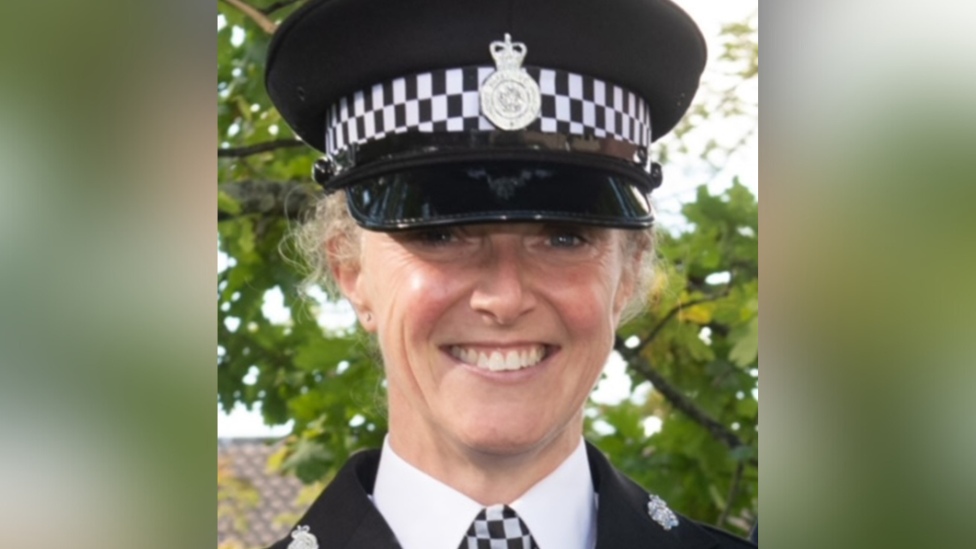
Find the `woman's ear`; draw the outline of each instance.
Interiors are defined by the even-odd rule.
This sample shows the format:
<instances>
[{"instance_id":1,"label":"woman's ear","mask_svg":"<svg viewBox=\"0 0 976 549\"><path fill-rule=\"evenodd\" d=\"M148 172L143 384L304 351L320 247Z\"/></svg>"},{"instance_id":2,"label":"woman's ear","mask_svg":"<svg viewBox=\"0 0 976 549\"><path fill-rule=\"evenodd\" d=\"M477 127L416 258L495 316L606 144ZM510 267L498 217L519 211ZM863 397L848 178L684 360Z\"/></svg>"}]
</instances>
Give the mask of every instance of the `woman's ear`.
<instances>
[{"instance_id":1,"label":"woman's ear","mask_svg":"<svg viewBox=\"0 0 976 549\"><path fill-rule=\"evenodd\" d=\"M333 278L336 282L341 293L352 304L360 323L366 331L371 333L376 331L376 322L368 296L363 290L364 282L362 274L361 264L358 257L354 258L340 252L341 245L335 242L327 243L327 249L330 259L329 263Z\"/></svg>"}]
</instances>

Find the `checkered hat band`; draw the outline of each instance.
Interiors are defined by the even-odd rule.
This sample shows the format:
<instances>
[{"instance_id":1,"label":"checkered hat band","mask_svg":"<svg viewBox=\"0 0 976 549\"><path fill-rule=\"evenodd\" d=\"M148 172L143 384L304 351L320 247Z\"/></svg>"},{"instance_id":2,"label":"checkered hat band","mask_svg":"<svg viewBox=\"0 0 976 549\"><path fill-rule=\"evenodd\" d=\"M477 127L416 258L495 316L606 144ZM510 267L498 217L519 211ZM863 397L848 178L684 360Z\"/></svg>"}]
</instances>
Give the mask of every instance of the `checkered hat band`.
<instances>
[{"instance_id":1,"label":"checkered hat band","mask_svg":"<svg viewBox=\"0 0 976 549\"><path fill-rule=\"evenodd\" d=\"M482 510L472 523L464 538L459 545L459 549L539 549L527 527L512 508L504 505L496 505Z\"/></svg>"},{"instance_id":2,"label":"checkered hat band","mask_svg":"<svg viewBox=\"0 0 976 549\"><path fill-rule=\"evenodd\" d=\"M389 135L412 132L435 133L494 131L495 127L481 112L479 85L495 71L495 67L471 67L433 71L400 78L342 98L327 111L326 144L328 154L334 156L351 146L379 140ZM614 139L647 148L651 142L650 109L646 102L631 91L595 78L562 71L529 67L525 70L539 85L541 93L541 115L525 131Z\"/></svg>"}]
</instances>

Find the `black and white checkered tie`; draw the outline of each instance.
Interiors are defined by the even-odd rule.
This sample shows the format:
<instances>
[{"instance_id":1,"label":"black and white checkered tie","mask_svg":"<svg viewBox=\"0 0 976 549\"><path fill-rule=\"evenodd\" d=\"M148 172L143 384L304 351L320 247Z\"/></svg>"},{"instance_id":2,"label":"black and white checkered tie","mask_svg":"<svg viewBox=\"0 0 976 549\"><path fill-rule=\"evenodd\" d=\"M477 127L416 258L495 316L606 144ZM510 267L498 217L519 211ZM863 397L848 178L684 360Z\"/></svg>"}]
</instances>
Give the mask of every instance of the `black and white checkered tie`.
<instances>
[{"instance_id":1,"label":"black and white checkered tie","mask_svg":"<svg viewBox=\"0 0 976 549\"><path fill-rule=\"evenodd\" d=\"M513 509L505 505L495 505L482 510L473 522L458 549L539 549L532 537L528 528Z\"/></svg>"}]
</instances>

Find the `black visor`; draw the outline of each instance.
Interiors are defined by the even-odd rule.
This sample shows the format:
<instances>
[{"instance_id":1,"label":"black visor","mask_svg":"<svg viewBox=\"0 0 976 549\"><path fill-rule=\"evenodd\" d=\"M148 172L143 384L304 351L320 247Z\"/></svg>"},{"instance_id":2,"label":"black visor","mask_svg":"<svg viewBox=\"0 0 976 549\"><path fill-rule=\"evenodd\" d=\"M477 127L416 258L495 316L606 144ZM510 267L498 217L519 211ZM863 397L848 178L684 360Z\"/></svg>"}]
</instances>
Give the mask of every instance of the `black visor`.
<instances>
[{"instance_id":1,"label":"black visor","mask_svg":"<svg viewBox=\"0 0 976 549\"><path fill-rule=\"evenodd\" d=\"M365 228L378 231L394 231L428 226L519 221L554 221L633 229L647 228L653 224L654 217L645 182L635 177L585 166L563 165L545 162L512 160L505 162L465 162L443 165L414 167L361 180L346 188L349 210L356 221Z\"/></svg>"}]
</instances>

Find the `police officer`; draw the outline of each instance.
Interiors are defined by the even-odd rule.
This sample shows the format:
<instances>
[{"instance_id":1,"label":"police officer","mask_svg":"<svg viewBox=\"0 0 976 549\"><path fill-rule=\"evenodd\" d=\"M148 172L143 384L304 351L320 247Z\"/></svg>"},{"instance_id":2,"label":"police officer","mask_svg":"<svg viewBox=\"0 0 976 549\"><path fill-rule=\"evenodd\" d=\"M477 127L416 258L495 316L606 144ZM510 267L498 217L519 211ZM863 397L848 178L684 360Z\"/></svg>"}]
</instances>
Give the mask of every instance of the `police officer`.
<instances>
[{"instance_id":1,"label":"police officer","mask_svg":"<svg viewBox=\"0 0 976 549\"><path fill-rule=\"evenodd\" d=\"M324 153L313 174L330 195L304 230L314 264L317 258L353 306L364 329L376 335L388 380L390 432L382 449L354 455L278 549L454 549L458 548L583 549L696 549L754 547L750 542L679 516L663 501L616 471L602 453L582 440L583 406L611 350L614 331L639 300L652 253L650 192L662 183L661 167L648 159L648 146L675 126L693 100L706 59L705 43L691 18L668 0L311 0L278 29L270 48L266 81L269 94L285 120L305 142Z\"/></svg>"}]
</instances>

